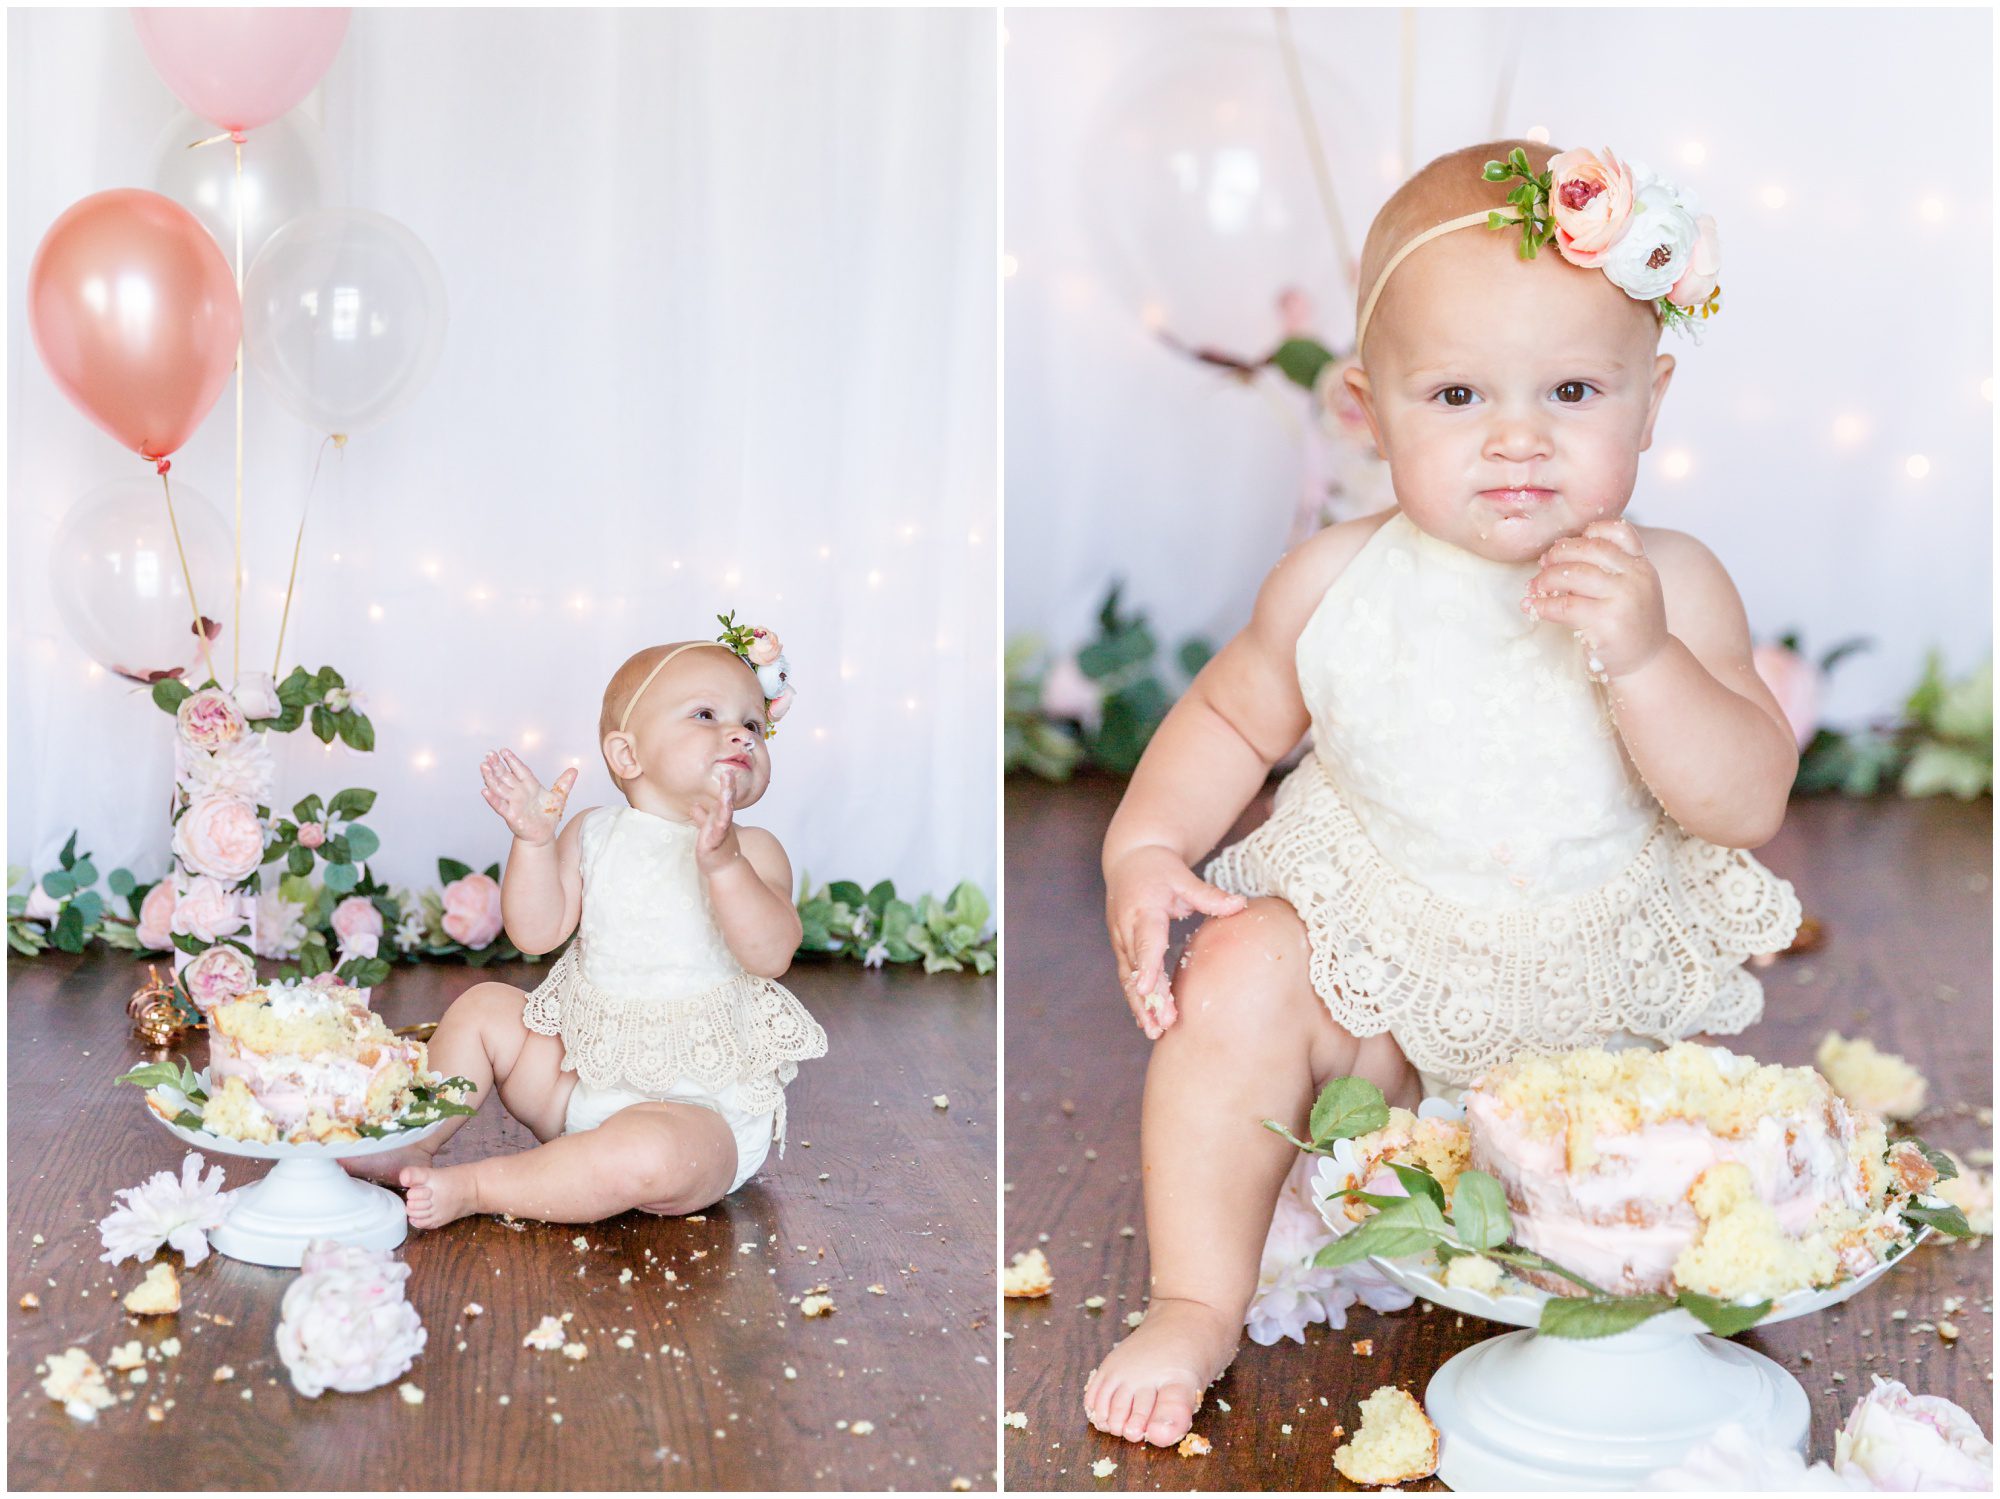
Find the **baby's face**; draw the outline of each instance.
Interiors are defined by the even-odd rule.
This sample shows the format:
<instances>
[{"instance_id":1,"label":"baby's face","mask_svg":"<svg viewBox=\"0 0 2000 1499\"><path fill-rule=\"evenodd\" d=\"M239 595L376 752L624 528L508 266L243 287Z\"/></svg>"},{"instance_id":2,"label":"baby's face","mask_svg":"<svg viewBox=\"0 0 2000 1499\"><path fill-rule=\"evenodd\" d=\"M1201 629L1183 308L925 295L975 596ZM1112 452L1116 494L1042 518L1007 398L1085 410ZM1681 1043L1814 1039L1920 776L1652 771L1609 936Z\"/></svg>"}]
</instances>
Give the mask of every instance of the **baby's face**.
<instances>
[{"instance_id":1,"label":"baby's face","mask_svg":"<svg viewBox=\"0 0 2000 1499\"><path fill-rule=\"evenodd\" d=\"M682 806L713 802L725 773L735 777L735 804L739 809L757 802L768 786L772 768L765 732L765 700L756 675L733 652L719 648L686 651L669 663L645 690L628 726L632 749L643 775L657 793Z\"/></svg>"},{"instance_id":2,"label":"baby's face","mask_svg":"<svg viewBox=\"0 0 2000 1499\"><path fill-rule=\"evenodd\" d=\"M1569 266L1551 246L1527 263L1516 259L1517 234L1472 227L1447 234L1421 247L1394 272L1369 329L1366 370L1347 375L1388 463L1399 506L1420 529L1476 554L1507 563L1537 559L1555 540L1625 511L1675 361L1657 353L1652 311L1628 297L1602 273Z\"/></svg>"}]
</instances>

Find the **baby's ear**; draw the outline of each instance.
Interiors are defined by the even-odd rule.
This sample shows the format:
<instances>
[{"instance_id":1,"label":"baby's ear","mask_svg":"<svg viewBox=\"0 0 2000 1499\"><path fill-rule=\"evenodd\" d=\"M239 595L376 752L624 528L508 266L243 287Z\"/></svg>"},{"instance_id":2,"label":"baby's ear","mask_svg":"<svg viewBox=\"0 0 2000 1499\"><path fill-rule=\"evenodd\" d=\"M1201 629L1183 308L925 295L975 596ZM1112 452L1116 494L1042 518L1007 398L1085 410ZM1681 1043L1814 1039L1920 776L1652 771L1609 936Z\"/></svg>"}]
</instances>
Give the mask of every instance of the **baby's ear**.
<instances>
[{"instance_id":1,"label":"baby's ear","mask_svg":"<svg viewBox=\"0 0 2000 1499\"><path fill-rule=\"evenodd\" d=\"M631 735L624 731L616 731L604 737L601 747L605 760L618 779L624 780L637 777L641 770Z\"/></svg>"}]
</instances>

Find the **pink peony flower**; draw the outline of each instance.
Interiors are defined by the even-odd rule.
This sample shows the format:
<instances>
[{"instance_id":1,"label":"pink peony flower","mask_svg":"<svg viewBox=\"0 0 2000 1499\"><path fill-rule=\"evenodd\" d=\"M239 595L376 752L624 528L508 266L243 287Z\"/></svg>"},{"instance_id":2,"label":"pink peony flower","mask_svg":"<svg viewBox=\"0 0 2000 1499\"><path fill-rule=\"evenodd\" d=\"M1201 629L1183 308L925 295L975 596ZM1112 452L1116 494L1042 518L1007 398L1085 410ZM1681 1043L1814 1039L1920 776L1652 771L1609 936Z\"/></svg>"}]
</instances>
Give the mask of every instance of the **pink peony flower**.
<instances>
[{"instance_id":1,"label":"pink peony flower","mask_svg":"<svg viewBox=\"0 0 2000 1499\"><path fill-rule=\"evenodd\" d=\"M758 627L753 632L753 638L747 650L748 659L752 665L761 667L775 662L782 653L782 646L779 638L775 633Z\"/></svg>"},{"instance_id":2,"label":"pink peony flower","mask_svg":"<svg viewBox=\"0 0 2000 1499\"><path fill-rule=\"evenodd\" d=\"M331 919L332 930L344 944L361 935L379 938L384 930L384 918L367 897L356 895L342 900L334 909Z\"/></svg>"},{"instance_id":3,"label":"pink peony flower","mask_svg":"<svg viewBox=\"0 0 2000 1499\"><path fill-rule=\"evenodd\" d=\"M1624 232L1635 199L1632 174L1607 147L1601 156L1584 149L1560 152L1547 164L1551 180L1550 203L1559 253L1573 265L1595 269Z\"/></svg>"},{"instance_id":4,"label":"pink peony flower","mask_svg":"<svg viewBox=\"0 0 2000 1499\"><path fill-rule=\"evenodd\" d=\"M162 951L171 948L171 921L177 902L171 874L149 889L140 907L135 934L141 946L149 950Z\"/></svg>"},{"instance_id":5,"label":"pink peony flower","mask_svg":"<svg viewBox=\"0 0 2000 1499\"><path fill-rule=\"evenodd\" d=\"M205 943L211 943L242 929L247 920L243 900L217 879L203 875L191 880L174 907L171 923L172 932L191 936Z\"/></svg>"},{"instance_id":6,"label":"pink peony flower","mask_svg":"<svg viewBox=\"0 0 2000 1499\"><path fill-rule=\"evenodd\" d=\"M203 1174L204 1159L192 1150L185 1155L178 1180L171 1172L159 1171L138 1186L117 1191L113 1196L123 1201L99 1224L104 1263L116 1264L127 1258L143 1262L151 1259L165 1246L181 1252L185 1266L198 1265L209 1253L206 1231L222 1226L235 1195L220 1190L225 1175L220 1165Z\"/></svg>"},{"instance_id":7,"label":"pink peony flower","mask_svg":"<svg viewBox=\"0 0 2000 1499\"><path fill-rule=\"evenodd\" d=\"M220 1005L257 987L257 976L253 960L236 947L223 943L211 947L191 960L182 971L181 978L197 1008L207 1015Z\"/></svg>"},{"instance_id":8,"label":"pink peony flower","mask_svg":"<svg viewBox=\"0 0 2000 1499\"><path fill-rule=\"evenodd\" d=\"M251 803L233 799L212 797L195 800L176 824L171 849L186 868L195 873L209 875L230 885L239 882L257 869L262 861L264 842L262 825Z\"/></svg>"},{"instance_id":9,"label":"pink peony flower","mask_svg":"<svg viewBox=\"0 0 2000 1499\"><path fill-rule=\"evenodd\" d=\"M484 873L471 873L445 886L443 892L444 915L441 922L447 934L455 941L469 948L478 949L490 945L502 928L501 893L498 883Z\"/></svg>"},{"instance_id":10,"label":"pink peony flower","mask_svg":"<svg viewBox=\"0 0 2000 1499\"><path fill-rule=\"evenodd\" d=\"M1073 655L1065 654L1055 661L1043 681L1040 704L1044 712L1055 718L1075 720L1094 732L1100 720L1103 692L1099 684L1084 673Z\"/></svg>"},{"instance_id":11,"label":"pink peony flower","mask_svg":"<svg viewBox=\"0 0 2000 1499\"><path fill-rule=\"evenodd\" d=\"M242 714L228 694L217 688L208 688L194 693L182 701L177 711L178 731L188 747L206 752L233 743L249 730Z\"/></svg>"},{"instance_id":12,"label":"pink peony flower","mask_svg":"<svg viewBox=\"0 0 2000 1499\"><path fill-rule=\"evenodd\" d=\"M767 711L770 722L774 724L781 720L790 709L795 701L796 693L788 689L778 697L768 700Z\"/></svg>"},{"instance_id":13,"label":"pink peony flower","mask_svg":"<svg viewBox=\"0 0 2000 1499\"><path fill-rule=\"evenodd\" d=\"M47 893L40 880L36 880L29 891L24 911L24 917L29 920L44 922L54 922L60 915L62 903Z\"/></svg>"},{"instance_id":14,"label":"pink peony flower","mask_svg":"<svg viewBox=\"0 0 2000 1499\"><path fill-rule=\"evenodd\" d=\"M251 720L265 720L280 717L283 711L274 679L269 673L251 672L239 678L233 692L234 703L245 718Z\"/></svg>"},{"instance_id":15,"label":"pink peony flower","mask_svg":"<svg viewBox=\"0 0 2000 1499\"><path fill-rule=\"evenodd\" d=\"M1810 661L1780 644L1763 644L1753 648L1752 661L1757 674L1771 690L1793 731L1799 748L1803 750L1817 731L1821 673Z\"/></svg>"},{"instance_id":16,"label":"pink peony flower","mask_svg":"<svg viewBox=\"0 0 2000 1499\"><path fill-rule=\"evenodd\" d=\"M1719 236L1713 215L1701 214L1696 217L1697 237L1686 268L1667 294L1668 300L1677 306L1691 310L1700 308L1715 290L1719 280Z\"/></svg>"},{"instance_id":17,"label":"pink peony flower","mask_svg":"<svg viewBox=\"0 0 2000 1499\"><path fill-rule=\"evenodd\" d=\"M1689 1450L1673 1467L1654 1472L1639 1485L1646 1491L1710 1492L1823 1491L1839 1492L1870 1491L1872 1486L1860 1474L1839 1472L1820 1461L1808 1466L1802 1456L1790 1447L1765 1445L1740 1424L1729 1423Z\"/></svg>"},{"instance_id":18,"label":"pink peony flower","mask_svg":"<svg viewBox=\"0 0 2000 1499\"><path fill-rule=\"evenodd\" d=\"M324 843L326 838L324 823L314 821L302 823L298 827L296 838L298 845L309 850L319 849Z\"/></svg>"},{"instance_id":19,"label":"pink peony flower","mask_svg":"<svg viewBox=\"0 0 2000 1499\"><path fill-rule=\"evenodd\" d=\"M347 1392L367 1391L387 1383L406 1372L427 1344L427 1334L404 1289L411 1270L388 1251L375 1251L322 1240L311 1243L302 1259L300 1276L284 1293L276 1339L279 1354L298 1393L315 1398L329 1389Z\"/></svg>"},{"instance_id":20,"label":"pink peony flower","mask_svg":"<svg viewBox=\"0 0 2000 1499\"><path fill-rule=\"evenodd\" d=\"M1316 318L1316 310L1310 296L1300 288L1288 287L1278 296L1277 307L1282 336L1287 339L1310 337Z\"/></svg>"},{"instance_id":21,"label":"pink peony flower","mask_svg":"<svg viewBox=\"0 0 2000 1499\"><path fill-rule=\"evenodd\" d=\"M1834 1466L1846 1476L1858 1470L1879 1490L1992 1492L1994 1485L1992 1446L1969 1413L1943 1397L1913 1395L1902 1383L1876 1376L1873 1389L1855 1406L1836 1438Z\"/></svg>"}]
</instances>

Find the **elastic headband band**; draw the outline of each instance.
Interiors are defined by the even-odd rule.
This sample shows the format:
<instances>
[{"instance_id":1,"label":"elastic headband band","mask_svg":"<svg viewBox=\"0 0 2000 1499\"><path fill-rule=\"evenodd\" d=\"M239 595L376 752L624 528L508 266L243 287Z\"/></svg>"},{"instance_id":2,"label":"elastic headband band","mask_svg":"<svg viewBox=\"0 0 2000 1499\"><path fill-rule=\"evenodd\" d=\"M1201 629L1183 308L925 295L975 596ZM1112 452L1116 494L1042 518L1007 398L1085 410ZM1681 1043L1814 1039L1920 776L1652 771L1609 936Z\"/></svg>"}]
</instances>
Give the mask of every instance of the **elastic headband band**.
<instances>
[{"instance_id":1,"label":"elastic headband band","mask_svg":"<svg viewBox=\"0 0 2000 1499\"><path fill-rule=\"evenodd\" d=\"M1518 210L1510 209L1482 210L1457 217L1434 226L1409 240L1390 258L1378 275L1358 317L1355 353L1357 358L1361 357L1366 329L1389 275L1410 254L1421 245L1450 231L1476 225L1488 225L1495 214L1508 219L1519 220Z\"/></svg>"},{"instance_id":2,"label":"elastic headband band","mask_svg":"<svg viewBox=\"0 0 2000 1499\"><path fill-rule=\"evenodd\" d=\"M685 651L705 647L730 649L720 642L713 641L688 642L671 650L650 670L630 699L617 725L617 732L624 732L637 702L651 682L667 664Z\"/></svg>"}]
</instances>

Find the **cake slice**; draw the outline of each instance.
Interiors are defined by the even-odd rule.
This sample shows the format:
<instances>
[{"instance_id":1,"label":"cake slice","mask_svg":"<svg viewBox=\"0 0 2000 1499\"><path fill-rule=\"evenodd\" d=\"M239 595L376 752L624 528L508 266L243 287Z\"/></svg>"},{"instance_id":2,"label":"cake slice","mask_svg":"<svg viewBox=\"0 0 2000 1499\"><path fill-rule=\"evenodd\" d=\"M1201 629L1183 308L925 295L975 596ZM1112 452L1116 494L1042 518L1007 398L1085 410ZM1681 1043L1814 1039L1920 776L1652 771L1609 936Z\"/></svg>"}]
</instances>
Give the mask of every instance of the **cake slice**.
<instances>
[{"instance_id":1,"label":"cake slice","mask_svg":"<svg viewBox=\"0 0 2000 1499\"><path fill-rule=\"evenodd\" d=\"M1393 1385L1378 1388L1361 1402L1361 1425L1351 1441L1336 1448L1333 1460L1336 1471L1353 1482L1381 1486L1392 1485L1428 1477L1436 1471L1439 1454L1439 1433L1415 1398Z\"/></svg>"}]
</instances>

